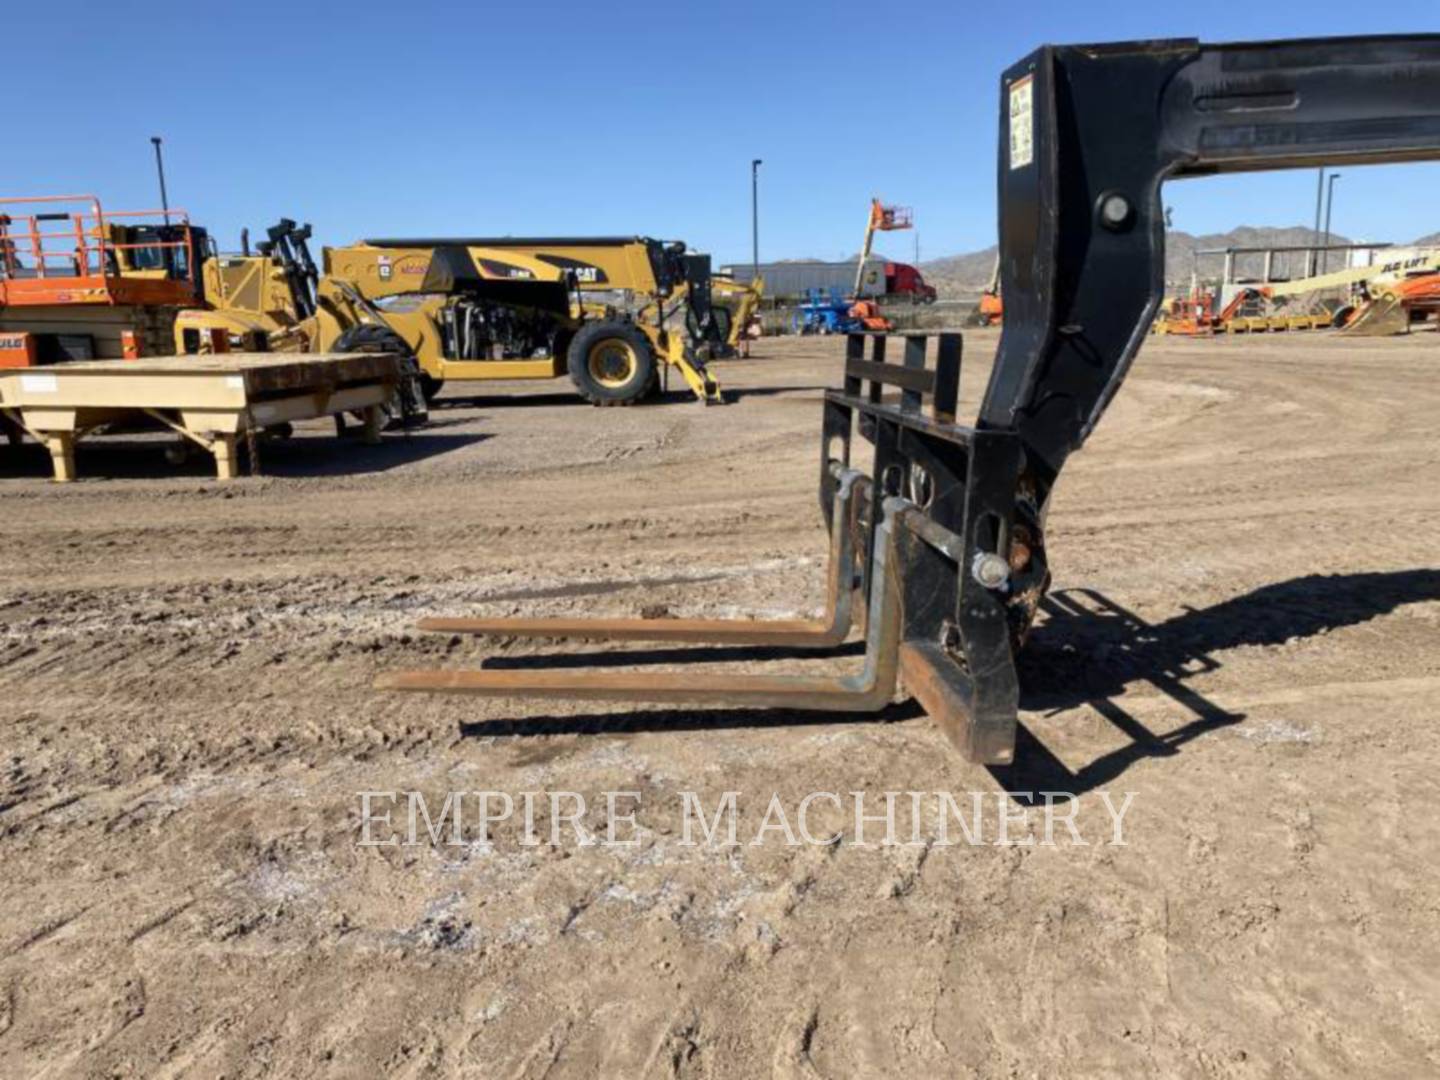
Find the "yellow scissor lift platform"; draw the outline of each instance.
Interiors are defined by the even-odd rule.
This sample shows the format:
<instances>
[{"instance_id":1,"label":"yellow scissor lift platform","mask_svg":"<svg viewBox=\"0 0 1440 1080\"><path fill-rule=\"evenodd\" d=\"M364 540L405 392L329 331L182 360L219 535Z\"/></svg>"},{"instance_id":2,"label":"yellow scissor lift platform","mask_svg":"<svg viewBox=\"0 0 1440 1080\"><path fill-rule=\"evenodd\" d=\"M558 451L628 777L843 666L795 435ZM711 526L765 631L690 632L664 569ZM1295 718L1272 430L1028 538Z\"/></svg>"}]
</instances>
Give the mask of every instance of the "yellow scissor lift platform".
<instances>
[{"instance_id":1,"label":"yellow scissor lift platform","mask_svg":"<svg viewBox=\"0 0 1440 1080\"><path fill-rule=\"evenodd\" d=\"M383 425L383 405L395 395L401 377L400 358L387 354L314 354L227 353L213 355L77 362L0 371L0 415L12 425L12 439L25 432L50 450L56 482L75 479L75 443L100 427L142 421L168 428L213 454L219 480L235 477L238 440L248 438L254 463L254 436L267 427L353 411L363 415L366 442L377 442Z\"/></svg>"}]
</instances>

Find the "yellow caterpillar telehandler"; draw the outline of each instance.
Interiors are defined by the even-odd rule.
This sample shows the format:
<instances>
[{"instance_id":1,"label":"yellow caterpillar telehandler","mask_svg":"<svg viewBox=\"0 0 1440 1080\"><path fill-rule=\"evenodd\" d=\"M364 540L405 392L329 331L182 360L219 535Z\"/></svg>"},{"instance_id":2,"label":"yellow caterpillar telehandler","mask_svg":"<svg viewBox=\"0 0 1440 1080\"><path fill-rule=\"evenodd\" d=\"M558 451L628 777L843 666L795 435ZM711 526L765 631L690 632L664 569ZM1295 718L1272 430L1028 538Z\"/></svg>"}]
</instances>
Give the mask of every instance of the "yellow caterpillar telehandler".
<instances>
[{"instance_id":1,"label":"yellow caterpillar telehandler","mask_svg":"<svg viewBox=\"0 0 1440 1080\"><path fill-rule=\"evenodd\" d=\"M311 229L286 219L273 227L255 255L215 256L204 266L211 307L181 313L176 330L178 352L201 352L216 331L239 335L258 323L267 328L273 348L319 350L384 349L412 357L424 399L432 399L445 381L570 377L583 397L598 405L628 405L652 393L664 371L674 367L701 402L720 402L720 389L703 364L726 332L710 303L708 257L686 254L683 247L640 238L608 238L561 241L491 242L459 240L382 240L323 250L323 270L315 265L308 248ZM681 306L686 312L687 333L672 332L667 325Z\"/></svg>"},{"instance_id":2,"label":"yellow caterpillar telehandler","mask_svg":"<svg viewBox=\"0 0 1440 1080\"><path fill-rule=\"evenodd\" d=\"M692 347L714 356L733 355L740 336L763 296L763 280L747 284L712 276L710 256L687 251L684 242L663 242L644 236L572 238L387 239L369 240L349 250L383 249L404 254L393 264L395 274L418 274L424 261L410 262L424 250L437 245L464 245L485 278L517 280L557 280L572 274L587 308L616 307L643 322L667 324L682 310Z\"/></svg>"}]
</instances>

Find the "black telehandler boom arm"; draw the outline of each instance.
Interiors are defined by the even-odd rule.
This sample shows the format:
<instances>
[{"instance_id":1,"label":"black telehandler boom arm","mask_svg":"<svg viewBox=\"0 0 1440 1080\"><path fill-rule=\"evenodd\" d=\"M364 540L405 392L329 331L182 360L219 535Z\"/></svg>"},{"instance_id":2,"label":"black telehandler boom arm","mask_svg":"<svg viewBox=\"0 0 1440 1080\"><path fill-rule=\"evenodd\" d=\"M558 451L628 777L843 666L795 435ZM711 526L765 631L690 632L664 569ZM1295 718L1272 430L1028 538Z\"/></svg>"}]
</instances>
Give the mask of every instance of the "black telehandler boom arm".
<instances>
[{"instance_id":1,"label":"black telehandler boom arm","mask_svg":"<svg viewBox=\"0 0 1440 1080\"><path fill-rule=\"evenodd\" d=\"M1084 441L1118 388L1153 320L1163 290L1164 222L1159 190L1166 179L1231 172L1440 158L1440 35L1206 45L1185 41L1041 48L1003 74L999 172L1001 273L1006 318L1000 351L980 415L980 427L1018 429L1036 466L1057 473L1066 455Z\"/></svg>"}]
</instances>

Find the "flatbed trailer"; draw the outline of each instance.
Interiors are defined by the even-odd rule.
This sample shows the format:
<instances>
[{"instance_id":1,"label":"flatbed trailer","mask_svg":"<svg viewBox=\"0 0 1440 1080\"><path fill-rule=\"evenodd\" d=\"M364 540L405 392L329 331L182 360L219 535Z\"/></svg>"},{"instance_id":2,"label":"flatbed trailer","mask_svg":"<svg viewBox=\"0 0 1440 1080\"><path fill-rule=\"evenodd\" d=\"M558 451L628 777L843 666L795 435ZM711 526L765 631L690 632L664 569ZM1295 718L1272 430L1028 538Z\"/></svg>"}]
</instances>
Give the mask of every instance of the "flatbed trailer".
<instances>
[{"instance_id":1,"label":"flatbed trailer","mask_svg":"<svg viewBox=\"0 0 1440 1080\"><path fill-rule=\"evenodd\" d=\"M0 371L0 413L14 443L25 433L50 450L56 482L75 479L75 444L101 428L139 424L169 429L213 455L218 479L235 477L239 440L246 439L253 472L258 468L257 436L265 429L309 419L352 412L363 415L365 442L378 442L384 421L382 407L396 392L401 376L400 357L384 353L296 355L261 353L228 353L204 356L162 357L134 360L97 360Z\"/></svg>"}]
</instances>

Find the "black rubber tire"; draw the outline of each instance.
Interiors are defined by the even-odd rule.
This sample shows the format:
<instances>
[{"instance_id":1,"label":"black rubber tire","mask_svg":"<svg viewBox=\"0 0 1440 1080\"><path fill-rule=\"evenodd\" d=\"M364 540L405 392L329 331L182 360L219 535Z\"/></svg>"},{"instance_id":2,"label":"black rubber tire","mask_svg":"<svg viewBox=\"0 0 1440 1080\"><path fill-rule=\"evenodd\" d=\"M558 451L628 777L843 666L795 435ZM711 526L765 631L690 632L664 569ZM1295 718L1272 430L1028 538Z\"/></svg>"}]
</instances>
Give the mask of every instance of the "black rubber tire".
<instances>
[{"instance_id":1,"label":"black rubber tire","mask_svg":"<svg viewBox=\"0 0 1440 1080\"><path fill-rule=\"evenodd\" d=\"M729 307L717 303L711 305L709 331L702 334L701 324L693 308L686 310L686 329L692 342L700 344L708 344L715 348L723 349L726 345L733 325L734 314Z\"/></svg>"},{"instance_id":2,"label":"black rubber tire","mask_svg":"<svg viewBox=\"0 0 1440 1080\"><path fill-rule=\"evenodd\" d=\"M729 308L722 305L716 305L712 309L718 343L722 347L727 346L734 322L734 314Z\"/></svg>"},{"instance_id":3,"label":"black rubber tire","mask_svg":"<svg viewBox=\"0 0 1440 1080\"><path fill-rule=\"evenodd\" d=\"M632 323L616 321L600 321L586 324L575 334L567 350L567 366L571 380L582 397L596 406L628 406L650 394L658 378L656 358L648 338ZM609 384L600 380L592 370L591 357L593 352L608 342L615 342L625 346L631 359L631 371L620 384Z\"/></svg>"},{"instance_id":4,"label":"black rubber tire","mask_svg":"<svg viewBox=\"0 0 1440 1080\"><path fill-rule=\"evenodd\" d=\"M422 368L419 375L419 382L422 395L427 405L432 404L444 386L444 381L433 377L426 372Z\"/></svg>"},{"instance_id":5,"label":"black rubber tire","mask_svg":"<svg viewBox=\"0 0 1440 1080\"><path fill-rule=\"evenodd\" d=\"M410 347L398 333L386 326L375 324L360 324L347 329L334 343L333 352L381 352L397 354L401 357L402 383L396 394L381 406L386 418L386 429L422 427L428 420L428 399L423 392L425 375Z\"/></svg>"}]
</instances>

